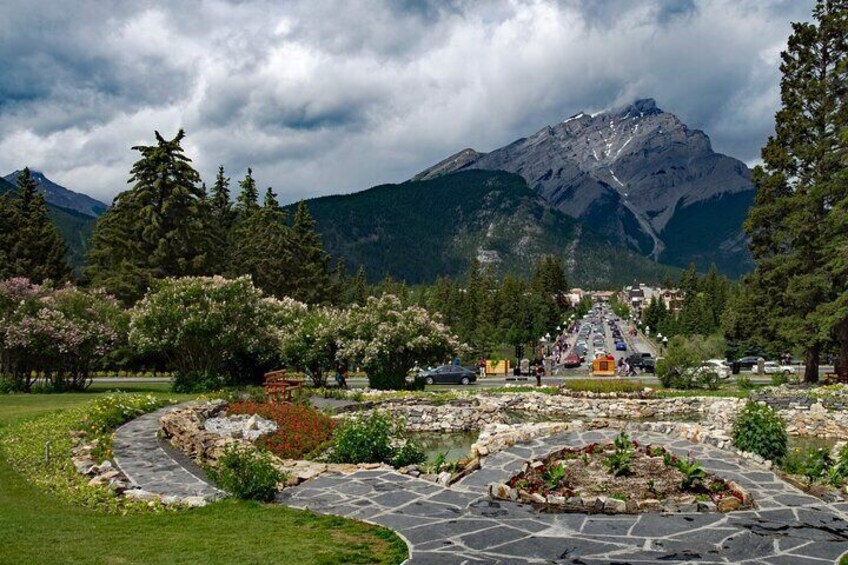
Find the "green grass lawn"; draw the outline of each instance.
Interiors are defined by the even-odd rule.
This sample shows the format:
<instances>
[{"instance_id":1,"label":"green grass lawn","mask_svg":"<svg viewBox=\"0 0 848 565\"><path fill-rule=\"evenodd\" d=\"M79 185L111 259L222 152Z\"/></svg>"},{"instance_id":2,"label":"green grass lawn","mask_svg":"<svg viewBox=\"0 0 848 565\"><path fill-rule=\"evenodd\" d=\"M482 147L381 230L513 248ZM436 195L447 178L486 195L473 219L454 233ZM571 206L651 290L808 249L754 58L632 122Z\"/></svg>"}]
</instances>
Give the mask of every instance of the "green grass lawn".
<instances>
[{"instance_id":1,"label":"green grass lawn","mask_svg":"<svg viewBox=\"0 0 848 565\"><path fill-rule=\"evenodd\" d=\"M389 530L339 518L323 516L278 506L230 500L187 511L124 516L97 512L69 504L30 485L2 459L0 468L0 563L102 563L106 564L153 563L282 563L301 564L373 563L378 564L400 563L408 556L405 544ZM76 407L95 398L100 393L94 391L78 394L32 395L0 395L0 428L51 411ZM138 391L166 394L153 383L149 385L134 385ZM168 397L182 397L168 393Z\"/></svg>"}]
</instances>

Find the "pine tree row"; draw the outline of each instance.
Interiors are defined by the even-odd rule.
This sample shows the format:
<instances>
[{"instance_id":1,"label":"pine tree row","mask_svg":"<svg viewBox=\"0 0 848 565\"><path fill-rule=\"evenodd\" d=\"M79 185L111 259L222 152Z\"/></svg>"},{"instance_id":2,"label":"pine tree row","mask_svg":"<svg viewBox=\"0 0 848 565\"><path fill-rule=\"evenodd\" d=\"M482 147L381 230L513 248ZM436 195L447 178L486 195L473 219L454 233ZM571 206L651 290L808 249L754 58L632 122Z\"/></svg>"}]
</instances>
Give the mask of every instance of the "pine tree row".
<instances>
[{"instance_id":1,"label":"pine tree row","mask_svg":"<svg viewBox=\"0 0 848 565\"><path fill-rule=\"evenodd\" d=\"M138 300L155 281L167 277L219 274L230 277L251 275L256 285L276 297L288 296L305 302L318 303L330 299L332 283L329 260L306 205L300 202L290 222L288 212L280 206L272 189L268 187L261 205L255 180L250 169L239 185L240 191L234 205L230 197L230 180L220 166L210 195L180 145L186 134L181 130L174 139L166 140L156 131L156 145L134 147L142 156L131 168L130 189L119 194L110 209L100 217L95 228L84 274L91 285L104 288L128 304Z\"/></svg>"},{"instance_id":2,"label":"pine tree row","mask_svg":"<svg viewBox=\"0 0 848 565\"><path fill-rule=\"evenodd\" d=\"M46 202L43 195L37 191L37 182L32 178L29 168L24 168L16 180L16 186L14 190L0 196L0 280L12 277L25 277L37 283L49 280L62 283L71 277L71 269L67 260L67 246L49 216Z\"/></svg>"}]
</instances>

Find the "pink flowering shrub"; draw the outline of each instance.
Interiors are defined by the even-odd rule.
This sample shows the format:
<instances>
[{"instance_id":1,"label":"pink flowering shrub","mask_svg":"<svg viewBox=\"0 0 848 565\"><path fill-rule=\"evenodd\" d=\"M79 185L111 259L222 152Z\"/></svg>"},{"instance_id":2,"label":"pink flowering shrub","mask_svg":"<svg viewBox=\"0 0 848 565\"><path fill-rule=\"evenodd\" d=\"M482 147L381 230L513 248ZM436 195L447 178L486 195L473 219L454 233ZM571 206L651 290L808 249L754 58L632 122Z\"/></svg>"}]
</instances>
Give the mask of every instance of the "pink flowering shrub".
<instances>
[{"instance_id":1,"label":"pink flowering shrub","mask_svg":"<svg viewBox=\"0 0 848 565\"><path fill-rule=\"evenodd\" d=\"M81 390L88 386L92 369L124 338L126 331L126 316L114 298L99 290L84 291L71 285L55 287L49 284L36 285L23 277L0 281L0 375L17 390L29 391L37 375L42 377L55 390Z\"/></svg>"}]
</instances>

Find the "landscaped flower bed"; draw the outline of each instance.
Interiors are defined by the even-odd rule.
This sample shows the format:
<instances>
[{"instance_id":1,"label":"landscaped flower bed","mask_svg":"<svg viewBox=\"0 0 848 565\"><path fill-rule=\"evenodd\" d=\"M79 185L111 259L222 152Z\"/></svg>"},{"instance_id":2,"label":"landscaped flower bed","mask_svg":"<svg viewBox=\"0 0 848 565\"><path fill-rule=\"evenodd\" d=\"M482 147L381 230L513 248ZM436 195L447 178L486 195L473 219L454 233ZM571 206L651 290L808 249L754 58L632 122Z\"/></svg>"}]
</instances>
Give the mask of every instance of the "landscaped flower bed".
<instances>
[{"instance_id":1,"label":"landscaped flower bed","mask_svg":"<svg viewBox=\"0 0 848 565\"><path fill-rule=\"evenodd\" d=\"M256 414L277 423L278 429L274 432L260 437L256 443L284 459L301 459L331 438L336 423L328 416L306 405L274 403L239 402L231 405L228 414Z\"/></svg>"},{"instance_id":2,"label":"landscaped flower bed","mask_svg":"<svg viewBox=\"0 0 848 565\"><path fill-rule=\"evenodd\" d=\"M559 450L542 459L525 464L524 469L506 484L494 485L491 490L492 497L533 503L551 511L599 512L610 513L713 511L725 512L753 506L753 502L749 494L735 482L725 480L705 471L696 460L676 456L661 446L639 444L622 432L613 442Z\"/></svg>"}]
</instances>

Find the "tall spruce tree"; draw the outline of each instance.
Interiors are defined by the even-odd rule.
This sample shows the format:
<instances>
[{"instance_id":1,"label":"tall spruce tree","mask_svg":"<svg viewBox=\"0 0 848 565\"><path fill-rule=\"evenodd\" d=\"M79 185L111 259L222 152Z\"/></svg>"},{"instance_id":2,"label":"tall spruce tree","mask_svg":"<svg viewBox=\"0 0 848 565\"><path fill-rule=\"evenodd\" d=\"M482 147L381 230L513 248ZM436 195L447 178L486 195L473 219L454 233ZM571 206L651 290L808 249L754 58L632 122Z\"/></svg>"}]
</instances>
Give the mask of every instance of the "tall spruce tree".
<instances>
[{"instance_id":1,"label":"tall spruce tree","mask_svg":"<svg viewBox=\"0 0 848 565\"><path fill-rule=\"evenodd\" d=\"M211 237L214 242L215 253L210 256L210 272L221 274L226 271L230 249L230 241L236 216L231 200L230 187L230 178L225 175L224 165L219 165L215 180L208 201L210 213L209 224Z\"/></svg>"},{"instance_id":2,"label":"tall spruce tree","mask_svg":"<svg viewBox=\"0 0 848 565\"><path fill-rule=\"evenodd\" d=\"M210 200L210 204L212 215L215 221L223 230L227 231L232 228L235 217L231 200L230 187L230 177L225 176L224 166L220 165L217 172L215 182L213 185Z\"/></svg>"},{"instance_id":3,"label":"tall spruce tree","mask_svg":"<svg viewBox=\"0 0 848 565\"><path fill-rule=\"evenodd\" d=\"M30 172L26 166L16 179L16 189L12 194L3 196L0 205L0 273L3 277L16 276L26 277L38 283L48 279L59 283L71 277L71 269L67 261L67 246L50 218L46 202Z\"/></svg>"},{"instance_id":4,"label":"tall spruce tree","mask_svg":"<svg viewBox=\"0 0 848 565\"><path fill-rule=\"evenodd\" d=\"M320 235L316 232L314 220L311 215L305 202L300 201L297 206L291 228L291 250L294 270L293 289L293 297L308 303L319 303L328 300L328 292L331 286L329 267L329 256L324 250Z\"/></svg>"},{"instance_id":5,"label":"tall spruce tree","mask_svg":"<svg viewBox=\"0 0 848 565\"><path fill-rule=\"evenodd\" d=\"M258 202L259 194L255 180L252 175L252 169L248 168L247 174L243 180L239 182L240 191L237 200L236 210L240 216L246 216L260 208Z\"/></svg>"},{"instance_id":6,"label":"tall spruce tree","mask_svg":"<svg viewBox=\"0 0 848 565\"><path fill-rule=\"evenodd\" d=\"M132 147L142 155L132 168L129 182L133 186L115 197L113 205L98 221L93 235L86 273L94 286L102 286L126 302L138 300L154 280L162 277L204 274L209 270L209 256L213 243L209 227L210 212L205 193L200 184L200 177L181 147L185 132L181 129L173 139L167 140L155 131L156 145Z\"/></svg>"},{"instance_id":7,"label":"tall spruce tree","mask_svg":"<svg viewBox=\"0 0 848 565\"><path fill-rule=\"evenodd\" d=\"M291 230L287 223L287 213L270 201L267 206L243 209L236 223L231 236L232 245L229 258L228 273L232 276L251 275L254 284L268 293L278 297L293 296L294 284L294 266L292 260Z\"/></svg>"},{"instance_id":8,"label":"tall spruce tree","mask_svg":"<svg viewBox=\"0 0 848 565\"><path fill-rule=\"evenodd\" d=\"M263 207L271 209L278 208L280 207L278 199L272 188L273 187L268 187L265 194L264 198Z\"/></svg>"},{"instance_id":9,"label":"tall spruce tree","mask_svg":"<svg viewBox=\"0 0 848 565\"><path fill-rule=\"evenodd\" d=\"M848 138L845 134L848 42L848 2L844 0L819 0L814 9L812 23L794 23L787 50L782 53L781 108L776 115L775 132L762 151L763 165L756 168L753 177L757 190L755 203L745 224L756 263L755 279L761 292L747 294L749 299L764 302L769 316L760 322L774 325L777 334L804 349L806 366L805 381L818 381L819 358L822 348L843 320L848 325L848 312L838 305L845 286L838 286L838 265L845 261L833 254L838 245L829 230L844 183L838 182L845 169L844 154ZM840 370L845 376L848 362L840 362ZM843 336L848 340L848 326Z\"/></svg>"}]
</instances>

